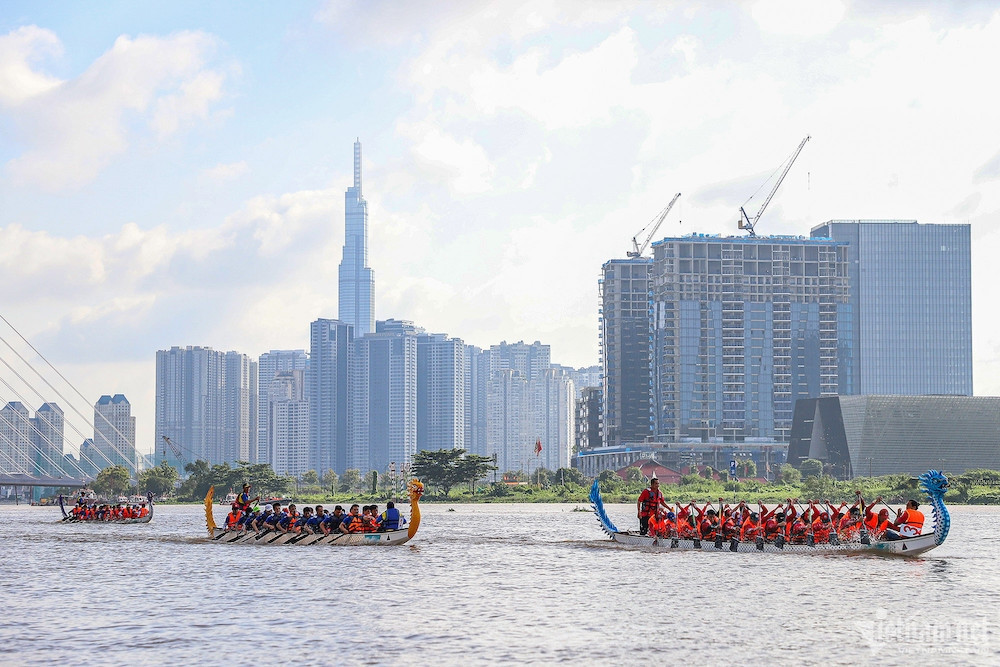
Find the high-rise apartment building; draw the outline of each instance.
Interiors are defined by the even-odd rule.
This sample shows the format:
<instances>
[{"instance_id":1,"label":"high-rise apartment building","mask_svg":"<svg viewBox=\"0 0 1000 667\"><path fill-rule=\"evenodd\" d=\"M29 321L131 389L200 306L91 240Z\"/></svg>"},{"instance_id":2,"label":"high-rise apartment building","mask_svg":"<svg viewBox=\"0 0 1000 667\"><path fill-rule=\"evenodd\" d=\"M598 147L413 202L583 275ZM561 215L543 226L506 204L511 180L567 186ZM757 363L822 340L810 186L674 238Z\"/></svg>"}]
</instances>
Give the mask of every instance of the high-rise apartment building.
<instances>
[{"instance_id":1,"label":"high-rise apartment building","mask_svg":"<svg viewBox=\"0 0 1000 667\"><path fill-rule=\"evenodd\" d=\"M500 369L491 372L488 387L487 410L487 433L486 450L483 455L496 457L497 465L500 472L515 471L527 472L530 458L534 456L533 451L534 442L529 411L528 379L520 370Z\"/></svg>"},{"instance_id":2,"label":"high-rise apartment building","mask_svg":"<svg viewBox=\"0 0 1000 667\"><path fill-rule=\"evenodd\" d=\"M56 403L46 402L37 410L32 422L31 436L35 458L35 469L39 474L48 475L59 475L65 472L71 475L80 473L74 466L64 467L64 427L65 423L63 410Z\"/></svg>"},{"instance_id":3,"label":"high-rise apartment building","mask_svg":"<svg viewBox=\"0 0 1000 667\"><path fill-rule=\"evenodd\" d=\"M538 378L543 372L551 367L550 352L550 346L536 341L529 345L521 341L509 344L505 340L499 344L490 346L490 353L491 372L502 370L513 370L519 372L525 379L530 380Z\"/></svg>"},{"instance_id":4,"label":"high-rise apartment building","mask_svg":"<svg viewBox=\"0 0 1000 667\"><path fill-rule=\"evenodd\" d=\"M354 145L354 185L347 189L345 196L345 241L342 258L339 268L339 320L352 326L354 335L359 337L375 330L375 294L374 273L368 264L368 219L367 202L363 199L362 188L361 143L357 140Z\"/></svg>"},{"instance_id":5,"label":"high-rise apartment building","mask_svg":"<svg viewBox=\"0 0 1000 667\"><path fill-rule=\"evenodd\" d=\"M650 273L653 260L640 257L636 258L610 260L603 265L600 285L600 329L603 406L603 443L607 446L617 446L625 442L641 442L652 433L650 398L650 327L649 303L651 286Z\"/></svg>"},{"instance_id":6,"label":"high-rise apartment building","mask_svg":"<svg viewBox=\"0 0 1000 667\"><path fill-rule=\"evenodd\" d=\"M260 447L264 450L264 457L277 474L299 477L310 469L309 405L305 398L305 369L280 370L268 383L267 423L268 429Z\"/></svg>"},{"instance_id":7,"label":"high-rise apartment building","mask_svg":"<svg viewBox=\"0 0 1000 667\"><path fill-rule=\"evenodd\" d=\"M459 449L465 447L466 409L466 366L465 346L462 340L439 334L421 333L417 338L417 450Z\"/></svg>"},{"instance_id":8,"label":"high-rise apartment building","mask_svg":"<svg viewBox=\"0 0 1000 667\"><path fill-rule=\"evenodd\" d=\"M828 239L792 237L721 237L696 234L680 238L668 238L653 244L653 264L651 272L652 362L651 390L653 434L674 439L693 437L739 441L752 437L788 441L796 399L838 394L839 386L838 363L849 350L853 316L849 299L848 244Z\"/></svg>"},{"instance_id":9,"label":"high-rise apartment building","mask_svg":"<svg viewBox=\"0 0 1000 667\"><path fill-rule=\"evenodd\" d=\"M602 389L598 386L589 386L583 388L581 396L576 402L576 450L580 451L602 446L602 430L601 426L602 402Z\"/></svg>"},{"instance_id":10,"label":"high-rise apartment building","mask_svg":"<svg viewBox=\"0 0 1000 667\"><path fill-rule=\"evenodd\" d=\"M969 224L920 224L912 220L832 220L811 229L812 238L829 238L848 245L850 300L855 315L851 327L849 355L841 360L841 394L884 395L971 395L973 391L971 297L971 232Z\"/></svg>"},{"instance_id":11,"label":"high-rise apartment building","mask_svg":"<svg viewBox=\"0 0 1000 667\"><path fill-rule=\"evenodd\" d=\"M183 470L183 464L203 459L211 464L232 463L254 459L257 446L257 364L247 356L238 352L220 352L208 347L188 346L184 348L175 346L170 349L156 351L156 431L157 449L171 465ZM162 448L162 436L167 436L181 453L179 457L173 447Z\"/></svg>"},{"instance_id":12,"label":"high-rise apartment building","mask_svg":"<svg viewBox=\"0 0 1000 667\"><path fill-rule=\"evenodd\" d=\"M469 453L483 456L487 455L487 417L490 376L490 360L491 352L468 344L465 348L465 439L463 446Z\"/></svg>"},{"instance_id":13,"label":"high-rise apartment building","mask_svg":"<svg viewBox=\"0 0 1000 667\"><path fill-rule=\"evenodd\" d=\"M529 409L531 414L532 430L536 445L532 450L533 456L528 457L528 473L540 467L552 470L569 467L575 436L575 389L570 373L561 369L551 368L542 372L538 378L529 382Z\"/></svg>"},{"instance_id":14,"label":"high-rise apartment building","mask_svg":"<svg viewBox=\"0 0 1000 667\"><path fill-rule=\"evenodd\" d=\"M417 447L417 379L418 375L417 344L418 335L411 323L403 323L411 326L385 326L379 321L377 333L371 333L354 340L353 395L353 466L363 471L374 470L381 474L387 472L393 463L397 469L409 464Z\"/></svg>"},{"instance_id":15,"label":"high-rise apartment building","mask_svg":"<svg viewBox=\"0 0 1000 667\"><path fill-rule=\"evenodd\" d=\"M258 359L258 433L259 451L254 460L260 463L275 463L268 458L269 447L267 443L270 430L269 419L270 410L269 405L269 394L272 380L280 373L295 371L305 371L308 363L308 356L304 350L273 350L260 355Z\"/></svg>"},{"instance_id":16,"label":"high-rise apartment building","mask_svg":"<svg viewBox=\"0 0 1000 667\"><path fill-rule=\"evenodd\" d=\"M114 395L102 395L94 406L94 442L96 447L102 454L102 459L107 461L107 465L122 465L134 475L138 470L138 463L135 446L135 417L131 415L131 405L123 393Z\"/></svg>"},{"instance_id":17,"label":"high-rise apartment building","mask_svg":"<svg viewBox=\"0 0 1000 667\"><path fill-rule=\"evenodd\" d=\"M30 414L27 408L19 401L13 401L7 403L0 411L0 470L14 474L32 474L34 470L31 442L31 431Z\"/></svg>"},{"instance_id":18,"label":"high-rise apartment building","mask_svg":"<svg viewBox=\"0 0 1000 667\"><path fill-rule=\"evenodd\" d=\"M339 320L317 319L310 325L310 348L309 363L306 375L306 398L309 404L311 449L309 466L321 476L328 470L333 470L341 476L347 468L356 467L350 441L352 433L352 363L354 330L352 325Z\"/></svg>"}]
</instances>

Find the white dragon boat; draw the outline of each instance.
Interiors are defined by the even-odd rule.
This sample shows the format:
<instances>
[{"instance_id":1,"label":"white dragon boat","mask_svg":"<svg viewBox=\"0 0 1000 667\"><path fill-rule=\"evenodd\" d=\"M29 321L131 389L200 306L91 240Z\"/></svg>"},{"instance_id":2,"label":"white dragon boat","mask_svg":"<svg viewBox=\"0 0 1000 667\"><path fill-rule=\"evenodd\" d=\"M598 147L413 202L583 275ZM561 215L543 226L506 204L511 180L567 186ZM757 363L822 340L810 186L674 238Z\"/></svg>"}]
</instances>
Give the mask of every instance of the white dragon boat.
<instances>
[{"instance_id":1,"label":"white dragon boat","mask_svg":"<svg viewBox=\"0 0 1000 667\"><path fill-rule=\"evenodd\" d=\"M148 506L149 510L148 514L143 517L139 517L123 519L114 519L106 520L92 519L82 520L75 517L66 509L63 495L59 495L59 506L63 515L62 522L71 523L100 524L129 524L148 523L152 520L154 512L154 506L153 495L150 491L142 501ZM139 504L131 502L127 504Z\"/></svg>"},{"instance_id":2,"label":"white dragon boat","mask_svg":"<svg viewBox=\"0 0 1000 667\"><path fill-rule=\"evenodd\" d=\"M754 541L726 540L720 537L713 540L682 539L671 537L654 537L616 528L605 512L598 483L595 479L589 496L594 511L603 531L615 542L620 544L664 549L738 552L807 553L863 553L888 554L913 557L927 552L944 543L950 528L950 515L942 499L948 487L947 478L939 471L931 470L919 476L919 485L933 507L933 532L894 540L875 540L864 534L851 541L832 540L828 543L802 544L791 544L779 538L773 542L758 538Z\"/></svg>"},{"instance_id":3,"label":"white dragon boat","mask_svg":"<svg viewBox=\"0 0 1000 667\"><path fill-rule=\"evenodd\" d=\"M212 512L212 506L214 487L210 488L205 500L206 525L209 539L214 542L233 544L278 545L284 544L305 545L317 544L343 546L377 545L387 546L404 544L414 537L420 524L419 498L423 495L424 486L419 480L413 479L407 485L411 507L410 519L408 525L401 529L382 532L350 533L337 532L328 535L320 533L300 533L271 530L258 531L230 530L216 526Z\"/></svg>"}]
</instances>

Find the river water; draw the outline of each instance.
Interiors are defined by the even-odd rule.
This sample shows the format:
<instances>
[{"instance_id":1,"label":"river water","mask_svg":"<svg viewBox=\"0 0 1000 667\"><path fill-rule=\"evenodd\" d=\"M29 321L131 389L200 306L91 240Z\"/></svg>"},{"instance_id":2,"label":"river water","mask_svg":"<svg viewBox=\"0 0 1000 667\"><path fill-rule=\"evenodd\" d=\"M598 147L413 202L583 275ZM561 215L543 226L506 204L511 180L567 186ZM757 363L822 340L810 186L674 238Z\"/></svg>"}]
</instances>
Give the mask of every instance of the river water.
<instances>
[{"instance_id":1,"label":"river water","mask_svg":"<svg viewBox=\"0 0 1000 667\"><path fill-rule=\"evenodd\" d=\"M420 533L402 547L256 546L215 544L205 541L203 509L197 506L158 506L152 523L144 525L70 525L57 523L58 508L0 506L0 602L0 664L435 664L519 663L632 664L681 661L691 664L1000 664L1000 507L953 507L949 541L922 558L678 552L616 546L605 538L592 514L575 511L583 505L423 505ZM636 523L633 506L609 505L608 513L620 528Z\"/></svg>"}]
</instances>

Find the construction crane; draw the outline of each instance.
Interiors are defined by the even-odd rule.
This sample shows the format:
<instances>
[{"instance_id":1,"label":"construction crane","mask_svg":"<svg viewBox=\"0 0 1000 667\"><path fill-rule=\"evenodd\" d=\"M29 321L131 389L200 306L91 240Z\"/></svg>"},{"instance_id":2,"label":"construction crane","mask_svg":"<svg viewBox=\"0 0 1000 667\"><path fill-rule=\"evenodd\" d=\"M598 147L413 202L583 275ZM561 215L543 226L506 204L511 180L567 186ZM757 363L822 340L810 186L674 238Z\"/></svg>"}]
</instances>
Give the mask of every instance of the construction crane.
<instances>
[{"instance_id":1,"label":"construction crane","mask_svg":"<svg viewBox=\"0 0 1000 667\"><path fill-rule=\"evenodd\" d=\"M178 462L179 463L183 464L183 458L181 450L167 435L160 436L164 442L163 457L165 461L167 453L166 449L168 445L170 449L176 457Z\"/></svg>"},{"instance_id":2,"label":"construction crane","mask_svg":"<svg viewBox=\"0 0 1000 667\"><path fill-rule=\"evenodd\" d=\"M743 207L739 207L741 216L738 225L740 229L746 229L751 237L756 237L755 226L759 220L793 164L806 143L810 140L811 136L806 136L797 147L772 189L754 218L750 220Z\"/></svg>"},{"instance_id":3,"label":"construction crane","mask_svg":"<svg viewBox=\"0 0 1000 667\"><path fill-rule=\"evenodd\" d=\"M633 237L633 251L628 251L627 256L631 258L638 258L646 250L659 227L667 216L677 200L681 195L681 193L677 193L666 207L648 224ZM637 239L649 226L653 227L640 247Z\"/></svg>"}]
</instances>

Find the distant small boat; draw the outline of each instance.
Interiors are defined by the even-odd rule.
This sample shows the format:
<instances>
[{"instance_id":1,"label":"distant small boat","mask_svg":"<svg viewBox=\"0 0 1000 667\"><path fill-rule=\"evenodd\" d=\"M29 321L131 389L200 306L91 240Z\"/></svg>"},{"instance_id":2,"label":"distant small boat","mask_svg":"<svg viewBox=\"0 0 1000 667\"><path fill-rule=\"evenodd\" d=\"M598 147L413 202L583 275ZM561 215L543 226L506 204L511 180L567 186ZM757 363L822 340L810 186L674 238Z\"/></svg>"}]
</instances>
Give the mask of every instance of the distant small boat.
<instances>
[{"instance_id":1,"label":"distant small boat","mask_svg":"<svg viewBox=\"0 0 1000 667\"><path fill-rule=\"evenodd\" d=\"M219 505L230 505L236 502L238 495L231 491L224 498L219 500Z\"/></svg>"},{"instance_id":2,"label":"distant small boat","mask_svg":"<svg viewBox=\"0 0 1000 667\"><path fill-rule=\"evenodd\" d=\"M103 524L107 523L122 524L149 523L153 519L154 510L153 493L148 493L142 499L142 503L127 503L132 504L148 505L148 512L146 516L138 517L106 520L90 519L82 520L74 516L66 509L63 496L59 495L59 506L63 516L62 522L70 523Z\"/></svg>"}]
</instances>

